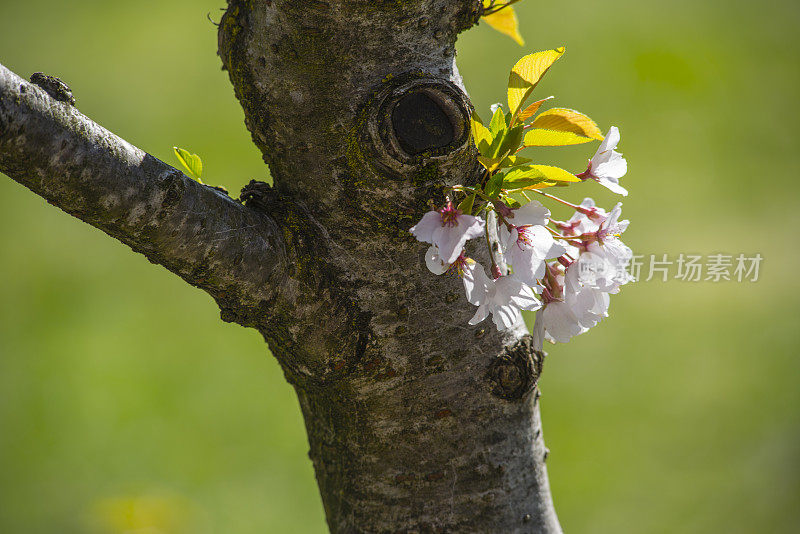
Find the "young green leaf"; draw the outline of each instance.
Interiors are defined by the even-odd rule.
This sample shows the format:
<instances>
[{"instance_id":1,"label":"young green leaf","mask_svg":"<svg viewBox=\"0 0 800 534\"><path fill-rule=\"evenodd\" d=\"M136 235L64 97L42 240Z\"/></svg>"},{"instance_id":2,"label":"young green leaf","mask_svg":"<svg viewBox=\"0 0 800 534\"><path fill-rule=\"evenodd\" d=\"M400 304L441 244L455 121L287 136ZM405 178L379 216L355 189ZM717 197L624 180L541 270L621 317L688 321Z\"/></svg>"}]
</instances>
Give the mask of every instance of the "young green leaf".
<instances>
[{"instance_id":1,"label":"young green leaf","mask_svg":"<svg viewBox=\"0 0 800 534\"><path fill-rule=\"evenodd\" d=\"M473 114L471 121L472 132L474 141L481 154L488 154L488 152L493 140L491 132L480 122L480 118Z\"/></svg>"},{"instance_id":2,"label":"young green leaf","mask_svg":"<svg viewBox=\"0 0 800 534\"><path fill-rule=\"evenodd\" d=\"M529 163L534 160L529 158L525 158L520 156L514 155L509 155L500 163L499 167L504 168L513 167Z\"/></svg>"},{"instance_id":3,"label":"young green leaf","mask_svg":"<svg viewBox=\"0 0 800 534\"><path fill-rule=\"evenodd\" d=\"M560 168L546 165L526 165L514 169L506 173L503 185L507 191L515 191L528 189L543 182L557 183L580 182L581 180L574 175Z\"/></svg>"},{"instance_id":4,"label":"young green leaf","mask_svg":"<svg viewBox=\"0 0 800 534\"><path fill-rule=\"evenodd\" d=\"M477 157L477 158L484 168L491 172L492 171L496 170L501 162L501 159L498 157L485 156L481 155Z\"/></svg>"},{"instance_id":5,"label":"young green leaf","mask_svg":"<svg viewBox=\"0 0 800 534\"><path fill-rule=\"evenodd\" d=\"M457 209L461 211L462 213L467 215L471 215L472 213L474 202L476 198L476 194L474 193L469 195L464 199L460 202Z\"/></svg>"},{"instance_id":6,"label":"young green leaf","mask_svg":"<svg viewBox=\"0 0 800 534\"><path fill-rule=\"evenodd\" d=\"M498 155L505 154L514 154L521 145L523 138L523 126L519 125L503 133L505 134L497 152Z\"/></svg>"},{"instance_id":7,"label":"young green leaf","mask_svg":"<svg viewBox=\"0 0 800 534\"><path fill-rule=\"evenodd\" d=\"M188 172L191 177L192 177L200 183L203 183L201 179L203 168L202 159L197 155L189 152L183 148L173 147L173 149L178 159Z\"/></svg>"},{"instance_id":8,"label":"young green leaf","mask_svg":"<svg viewBox=\"0 0 800 534\"><path fill-rule=\"evenodd\" d=\"M504 203L509 207L513 209L519 208L523 203L519 200L525 200L520 194L520 199L514 197L506 194L501 193L500 200Z\"/></svg>"},{"instance_id":9,"label":"young green leaf","mask_svg":"<svg viewBox=\"0 0 800 534\"><path fill-rule=\"evenodd\" d=\"M484 150L479 146L480 153L488 158L495 159L500 155L499 153L500 147L503 142L506 131L506 125L504 115L502 109L498 108L495 112L490 122L489 129L491 140L488 147Z\"/></svg>"},{"instance_id":10,"label":"young green leaf","mask_svg":"<svg viewBox=\"0 0 800 534\"><path fill-rule=\"evenodd\" d=\"M535 129L543 129L556 131L573 133L579 136L588 138L587 141L592 140L603 140L603 134L595 122L587 116L577 111L564 108L554 108L540 113L530 125Z\"/></svg>"},{"instance_id":11,"label":"young green leaf","mask_svg":"<svg viewBox=\"0 0 800 534\"><path fill-rule=\"evenodd\" d=\"M516 113L520 106L531 93L542 77L552 65L566 51L563 46L556 49L539 52L525 56L517 62L511 71L508 84L508 104L511 114Z\"/></svg>"},{"instance_id":12,"label":"young green leaf","mask_svg":"<svg viewBox=\"0 0 800 534\"><path fill-rule=\"evenodd\" d=\"M496 136L498 133L507 128L507 122L502 108L498 107L494 113L490 122L489 128L492 134Z\"/></svg>"},{"instance_id":13,"label":"young green leaf","mask_svg":"<svg viewBox=\"0 0 800 534\"><path fill-rule=\"evenodd\" d=\"M516 14L512 5L506 7L502 7L498 10L482 17L483 20L491 27L499 32L512 38L520 46L524 46L524 41L519 32L519 26ZM483 4L485 8L491 6L491 0L484 0Z\"/></svg>"},{"instance_id":14,"label":"young green leaf","mask_svg":"<svg viewBox=\"0 0 800 534\"><path fill-rule=\"evenodd\" d=\"M523 145L526 147L559 146L564 146L580 144L591 142L593 139L571 132L566 132L543 129L531 129L525 135Z\"/></svg>"},{"instance_id":15,"label":"young green leaf","mask_svg":"<svg viewBox=\"0 0 800 534\"><path fill-rule=\"evenodd\" d=\"M484 189L484 193L490 198L497 198L501 191L503 184L504 178L504 174L498 173L491 176L486 185Z\"/></svg>"}]
</instances>

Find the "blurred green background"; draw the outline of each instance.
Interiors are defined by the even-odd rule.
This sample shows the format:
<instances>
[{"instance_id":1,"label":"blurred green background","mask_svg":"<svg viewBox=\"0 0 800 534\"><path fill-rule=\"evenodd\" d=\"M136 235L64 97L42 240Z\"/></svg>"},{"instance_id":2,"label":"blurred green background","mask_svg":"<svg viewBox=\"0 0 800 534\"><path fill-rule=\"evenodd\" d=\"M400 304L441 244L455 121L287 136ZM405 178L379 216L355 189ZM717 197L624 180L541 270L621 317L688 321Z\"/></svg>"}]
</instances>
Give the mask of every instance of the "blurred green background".
<instances>
[{"instance_id":1,"label":"blurred green background","mask_svg":"<svg viewBox=\"0 0 800 534\"><path fill-rule=\"evenodd\" d=\"M631 0L538 2L527 0L517 7L526 44L523 49L483 24L461 36L458 63L477 110L503 98L507 71L524 53L566 44L567 52L536 90L540 96L557 95L556 105L574 107L591 115L604 128L619 125L630 171L623 183L631 191L623 213L634 222L624 239L640 254L761 254L764 258L759 282L639 282L612 300L612 317L587 335L551 349L541 387L552 488L563 527L573 533L800 533L800 348L797 225L798 176L799 4L792 0L755 4L737 0L645 2ZM3 177L0 187L0 533L318 533L326 530L297 401L257 332L220 322L217 308L207 296ZM25 77L37 70L60 76L71 85L82 111L117 134L173 165L175 143L203 155L206 181L236 191L251 178L267 179L267 172L243 124L243 116L216 53L216 32L205 13L219 19L221 2L180 0L113 3L96 1L0 0L0 62ZM592 145L545 150L535 156L579 172L594 149ZM571 192L574 200L588 193L610 207L614 197L592 182Z\"/></svg>"}]
</instances>

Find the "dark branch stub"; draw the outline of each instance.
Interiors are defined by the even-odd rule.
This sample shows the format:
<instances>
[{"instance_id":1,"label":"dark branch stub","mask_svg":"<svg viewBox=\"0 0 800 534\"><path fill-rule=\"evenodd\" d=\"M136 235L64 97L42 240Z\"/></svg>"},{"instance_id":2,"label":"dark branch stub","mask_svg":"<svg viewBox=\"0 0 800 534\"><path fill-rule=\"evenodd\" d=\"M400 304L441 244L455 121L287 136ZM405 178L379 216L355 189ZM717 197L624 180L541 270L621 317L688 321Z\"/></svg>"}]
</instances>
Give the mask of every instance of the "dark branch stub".
<instances>
[{"instance_id":1,"label":"dark branch stub","mask_svg":"<svg viewBox=\"0 0 800 534\"><path fill-rule=\"evenodd\" d=\"M382 86L373 95L364 112L368 118L366 133L375 155L382 166L401 174L408 173L412 168L426 163L438 161L444 162L459 160L461 155L471 155L469 120L471 115L471 106L466 95L456 86L448 80L420 73L407 73L384 81Z\"/></svg>"},{"instance_id":2,"label":"dark branch stub","mask_svg":"<svg viewBox=\"0 0 800 534\"><path fill-rule=\"evenodd\" d=\"M59 78L39 72L34 72L30 78L31 82L45 90L50 96L56 100L67 103L74 106L76 101L69 86Z\"/></svg>"},{"instance_id":3,"label":"dark branch stub","mask_svg":"<svg viewBox=\"0 0 800 534\"><path fill-rule=\"evenodd\" d=\"M392 111L391 118L394 134L403 150L409 154L416 155L429 151L445 148L453 142L454 134L454 127L449 117L436 101L423 91L415 91L405 95L396 102Z\"/></svg>"}]
</instances>

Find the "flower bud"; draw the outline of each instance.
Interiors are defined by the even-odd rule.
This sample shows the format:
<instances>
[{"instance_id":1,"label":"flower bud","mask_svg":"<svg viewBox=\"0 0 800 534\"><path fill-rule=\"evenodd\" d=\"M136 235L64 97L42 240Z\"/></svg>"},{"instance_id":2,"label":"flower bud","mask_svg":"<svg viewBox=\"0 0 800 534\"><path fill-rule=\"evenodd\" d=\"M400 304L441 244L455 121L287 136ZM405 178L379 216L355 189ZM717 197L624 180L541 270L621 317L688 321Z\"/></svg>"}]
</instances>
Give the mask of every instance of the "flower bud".
<instances>
[{"instance_id":1,"label":"flower bud","mask_svg":"<svg viewBox=\"0 0 800 534\"><path fill-rule=\"evenodd\" d=\"M497 265L493 265L491 271L492 275L495 280L501 277L502 273L500 269Z\"/></svg>"}]
</instances>

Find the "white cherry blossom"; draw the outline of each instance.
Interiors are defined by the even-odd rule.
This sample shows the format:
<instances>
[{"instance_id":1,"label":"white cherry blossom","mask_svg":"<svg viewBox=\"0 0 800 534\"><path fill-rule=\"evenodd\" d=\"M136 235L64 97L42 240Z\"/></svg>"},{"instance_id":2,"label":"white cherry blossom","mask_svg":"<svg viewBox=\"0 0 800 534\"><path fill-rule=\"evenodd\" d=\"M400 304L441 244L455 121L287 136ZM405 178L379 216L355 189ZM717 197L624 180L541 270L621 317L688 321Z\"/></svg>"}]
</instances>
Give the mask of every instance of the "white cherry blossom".
<instances>
[{"instance_id":1,"label":"white cherry blossom","mask_svg":"<svg viewBox=\"0 0 800 534\"><path fill-rule=\"evenodd\" d=\"M542 310L536 313L534 325L531 332L532 338L532 349L539 352L543 351L543 343L546 335L545 331Z\"/></svg>"},{"instance_id":2,"label":"white cherry blossom","mask_svg":"<svg viewBox=\"0 0 800 534\"><path fill-rule=\"evenodd\" d=\"M595 180L599 183L613 192L627 197L628 191L619 184L619 179L623 177L627 172L627 163L621 153L615 151L621 137L617 127L612 126L598 148L597 152L591 159L587 171L577 176L584 178L590 178Z\"/></svg>"},{"instance_id":3,"label":"white cherry blossom","mask_svg":"<svg viewBox=\"0 0 800 534\"><path fill-rule=\"evenodd\" d=\"M552 342L567 343L572 337L584 333L599 323L603 318L608 316L608 309L610 301L609 292L584 285L580 282L579 272L581 265L576 261L566 267L566 273L560 273L556 267L551 267L545 282L543 293L544 306L537 314L537 327L543 331L544 338ZM611 292L617 292L619 286L615 286Z\"/></svg>"},{"instance_id":4,"label":"white cherry blossom","mask_svg":"<svg viewBox=\"0 0 800 534\"><path fill-rule=\"evenodd\" d=\"M538 202L533 201L514 211L514 215L510 222L514 225L509 231L506 227L501 227L501 239L506 260L513 268L514 276L524 283L530 286L536 286L545 271L545 260L555 258L565 253L566 249L554 240L550 232L545 226L551 213Z\"/></svg>"},{"instance_id":5,"label":"white cherry blossom","mask_svg":"<svg viewBox=\"0 0 800 534\"><path fill-rule=\"evenodd\" d=\"M617 281L618 275L618 271L614 263L601 252L600 254L588 250L584 250L572 265L581 286L609 292L615 289L621 284ZM590 247L596 249L594 242Z\"/></svg>"},{"instance_id":6,"label":"white cherry blossom","mask_svg":"<svg viewBox=\"0 0 800 534\"><path fill-rule=\"evenodd\" d=\"M608 310L610 303L610 298L609 294L618 292L618 286L613 288L609 291L604 291L594 287L585 286L579 282L579 271L580 265L574 261L566 270L564 278L564 294L565 300L581 326L588 329L594 326L604 318L608 316Z\"/></svg>"},{"instance_id":7,"label":"white cherry blossom","mask_svg":"<svg viewBox=\"0 0 800 534\"><path fill-rule=\"evenodd\" d=\"M596 232L589 234L588 238L580 248L580 255L577 261L579 265L578 277L583 285L610 292L620 286L633 280L632 276L626 270L633 256L632 250L623 243L619 237L627 228L629 220L620 220L622 203L618 203L601 224Z\"/></svg>"},{"instance_id":8,"label":"white cherry blossom","mask_svg":"<svg viewBox=\"0 0 800 534\"><path fill-rule=\"evenodd\" d=\"M489 280L482 265L471 258L466 257L463 253L451 264L447 264L442 261L436 246L432 245L427 251L425 257L427 267L433 274L440 275L449 271L458 274L462 280L465 290L467 301L477 306L484 302L488 284L487 280Z\"/></svg>"},{"instance_id":9,"label":"white cherry blossom","mask_svg":"<svg viewBox=\"0 0 800 534\"><path fill-rule=\"evenodd\" d=\"M484 235L485 222L479 217L465 215L448 201L446 205L439 210L427 212L418 223L409 230L419 241L430 243L437 247L440 260L447 264L452 264L460 255L467 240Z\"/></svg>"},{"instance_id":10,"label":"white cherry blossom","mask_svg":"<svg viewBox=\"0 0 800 534\"><path fill-rule=\"evenodd\" d=\"M554 300L545 304L542 310L537 313L541 316L542 323L545 333L546 339L556 342L564 343L568 342L571 338L587 330L581 326L577 318L570 307L565 301L559 300Z\"/></svg>"},{"instance_id":11,"label":"white cherry blossom","mask_svg":"<svg viewBox=\"0 0 800 534\"><path fill-rule=\"evenodd\" d=\"M454 265L464 285L467 301L474 305L478 306L484 302L487 291L487 280L489 280L482 265L470 258L467 258L461 255Z\"/></svg>"},{"instance_id":12,"label":"white cherry blossom","mask_svg":"<svg viewBox=\"0 0 800 534\"><path fill-rule=\"evenodd\" d=\"M594 200L589 197L585 197L571 218L565 222L555 222L556 226L563 235L568 236L575 236L587 233L596 232L599 228L601 223L607 218L608 214L604 209L597 207Z\"/></svg>"},{"instance_id":13,"label":"white cherry blossom","mask_svg":"<svg viewBox=\"0 0 800 534\"><path fill-rule=\"evenodd\" d=\"M478 158L490 171L481 175L447 176L455 184L444 189L445 206L428 212L409 231L417 240L430 244L424 256L427 269L436 275L458 275L463 285L467 301L477 307L468 324L477 325L490 316L499 331L523 328L523 310L538 311L532 333L534 350L541 351L543 341L564 342L593 328L609 315L611 295L619 292L622 285L634 280L628 270L634 254L620 238L630 222L621 219L621 202L608 212L588 197L577 205L552 193L557 187L545 191L535 188L556 184L546 183L528 187L526 178L536 169L555 181L559 178L546 172L544 162L536 162L527 169L520 165L534 160L516 156L489 167L486 159ZM617 149L621 140L619 128L611 125L583 173L573 175L580 181L594 180L614 193L627 197L628 191L619 183L627 173L627 161ZM547 201L554 201L575 211L566 221L552 220ZM516 135L495 140L509 146L513 155L523 148ZM470 244L469 252L487 260L484 265L467 256L466 241L485 236L485 246L479 242ZM493 122L502 117L504 104L497 103L490 106ZM463 214L456 206L470 206ZM546 205L530 198L528 192ZM484 149L481 155L491 158ZM569 186L568 181L557 185Z\"/></svg>"},{"instance_id":14,"label":"white cherry blossom","mask_svg":"<svg viewBox=\"0 0 800 534\"><path fill-rule=\"evenodd\" d=\"M537 310L542 306L533 289L512 276L502 276L495 280L490 279L481 267L475 271L476 289L474 301L470 301L478 306L478 310L469 322L470 326L482 322L491 313L495 324L498 330L502 331L512 327L522 320L521 310Z\"/></svg>"},{"instance_id":15,"label":"white cherry blossom","mask_svg":"<svg viewBox=\"0 0 800 534\"><path fill-rule=\"evenodd\" d=\"M542 310L537 313L537 321L541 315L541 327L545 333L545 337L548 341L565 343L572 337L584 332L588 329L582 325L572 305L565 299L566 285L564 281L564 276L560 274L557 267L551 266L544 281L543 298L544 304Z\"/></svg>"}]
</instances>

